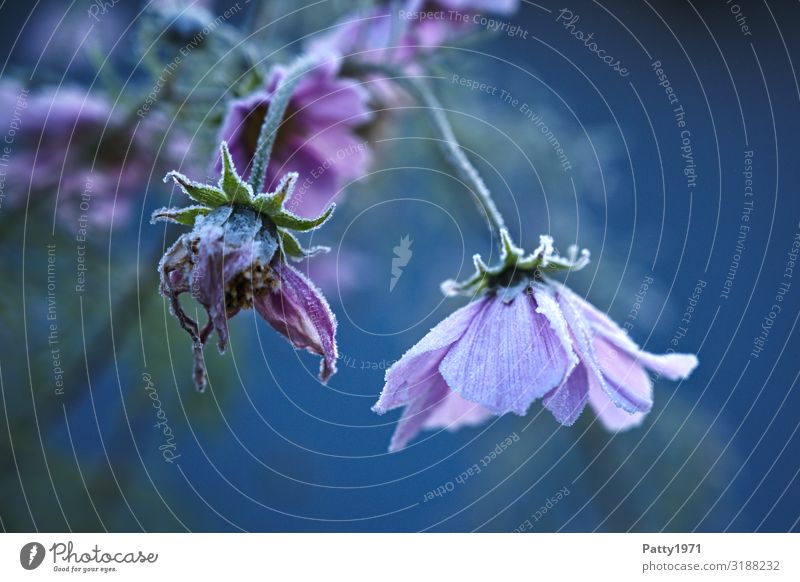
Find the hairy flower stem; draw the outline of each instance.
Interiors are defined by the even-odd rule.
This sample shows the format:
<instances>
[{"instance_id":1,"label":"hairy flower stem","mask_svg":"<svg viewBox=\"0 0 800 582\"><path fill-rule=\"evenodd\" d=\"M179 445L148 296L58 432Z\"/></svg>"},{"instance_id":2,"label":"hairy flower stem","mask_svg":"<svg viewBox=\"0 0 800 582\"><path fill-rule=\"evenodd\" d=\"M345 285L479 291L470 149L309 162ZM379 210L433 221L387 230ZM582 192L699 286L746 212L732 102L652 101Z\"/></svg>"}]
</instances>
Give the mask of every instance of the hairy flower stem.
<instances>
[{"instance_id":1,"label":"hairy flower stem","mask_svg":"<svg viewBox=\"0 0 800 582\"><path fill-rule=\"evenodd\" d=\"M441 143L446 159L453 165L460 177L468 183L476 196L480 206L498 236L505 227L504 219L494 202L488 188L477 170L468 159L463 148L459 143L445 114L445 110L423 77L411 76L405 72L388 66L365 63L348 63L345 70L350 69L354 74L375 73L383 74L406 89L424 107L441 139Z\"/></svg>"},{"instance_id":2,"label":"hairy flower stem","mask_svg":"<svg viewBox=\"0 0 800 582\"><path fill-rule=\"evenodd\" d=\"M434 94L423 79L418 77L407 77L407 85L414 88L411 94L415 94L424 105L427 112L440 135L445 156L455 168L461 177L471 185L478 200L490 223L498 235L505 227L504 220L493 200L489 190L476 168L470 162L456 138L442 106Z\"/></svg>"},{"instance_id":3,"label":"hairy flower stem","mask_svg":"<svg viewBox=\"0 0 800 582\"><path fill-rule=\"evenodd\" d=\"M253 162L249 183L255 193L263 192L266 178L266 172L278 131L283 121L288 105L296 87L301 78L319 64L318 57L305 55L299 58L288 68L284 79L276 89L272 99L266 116L260 130Z\"/></svg>"}]
</instances>

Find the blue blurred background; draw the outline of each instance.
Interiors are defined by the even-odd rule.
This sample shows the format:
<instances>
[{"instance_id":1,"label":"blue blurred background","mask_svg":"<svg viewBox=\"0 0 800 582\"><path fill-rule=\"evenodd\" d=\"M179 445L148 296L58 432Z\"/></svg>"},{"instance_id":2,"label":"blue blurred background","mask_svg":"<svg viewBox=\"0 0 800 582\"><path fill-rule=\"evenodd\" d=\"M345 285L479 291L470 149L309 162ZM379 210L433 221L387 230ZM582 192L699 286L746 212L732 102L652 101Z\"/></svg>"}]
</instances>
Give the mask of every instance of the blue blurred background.
<instances>
[{"instance_id":1,"label":"blue blurred background","mask_svg":"<svg viewBox=\"0 0 800 582\"><path fill-rule=\"evenodd\" d=\"M526 34L481 33L437 57L435 89L518 239L531 249L542 233L551 233L562 248L575 242L592 250L592 265L565 280L620 323L648 350L697 352L701 365L687 382L656 381L655 408L640 428L613 436L597 426L588 410L573 428L561 427L535 404L526 417L505 416L478 428L426 433L401 453L385 453L398 412L380 417L371 412L387 366L464 301L441 297L439 282L469 274L473 253L491 256L493 241L467 190L447 172L423 115L413 109L395 114L375 137L372 173L341 190L336 216L313 240L334 250L304 266L324 290L339 321L340 371L325 388L316 380L317 359L293 349L251 311L235 318L228 354L206 349L211 386L201 395L191 385L191 346L157 292L157 259L182 230L149 225L149 215L175 194L161 181L165 151L153 145L150 164L130 214L111 228L89 228L85 290L76 292L76 232L53 226L63 208L50 198L0 206L3 265L1 307L0 524L6 531L514 531L797 531L800 517L800 455L797 332L800 283L785 275L800 223L798 150L800 90L793 64L800 61L795 27L800 21L796 3L741 4L748 30L726 2L571 2L577 24L630 71L623 77L599 60L557 20L562 4L524 2L510 21ZM146 68L151 37L170 42L137 2L118 3L98 23L87 15L92 2L7 3L1 8L2 77L25 85L76 84L107 92L119 104L141 101L152 86ZM289 14L254 37L255 56L231 54L221 33L188 58L182 79L189 87L205 74L210 98L199 94L159 128L164 134L192 127L177 164L204 172L223 105L214 102L229 82L273 49L281 62L298 50L296 39L325 27L359 2L266 2L261 15L245 5L225 26L240 29ZM55 387L48 315L48 283L54 283L63 391ZM174 437L174 462L166 462L149 389L156 391ZM389 288L394 247L408 234L414 255L393 290ZM570 167L565 169L545 134L519 110L527 102L563 145ZM519 104L452 83L452 73L506 90ZM655 68L663 69L685 112L685 129L678 122ZM681 130L689 130L697 180L687 180ZM752 151L753 210L745 209L745 157ZM763 352L752 354L766 317L769 331ZM55 278L48 282L48 245L55 245ZM780 302L775 299L782 281L791 283ZM514 443L492 457L492 451L509 437ZM224 0L210 7L218 15L231 5ZM477 462L480 472L459 480Z\"/></svg>"}]
</instances>

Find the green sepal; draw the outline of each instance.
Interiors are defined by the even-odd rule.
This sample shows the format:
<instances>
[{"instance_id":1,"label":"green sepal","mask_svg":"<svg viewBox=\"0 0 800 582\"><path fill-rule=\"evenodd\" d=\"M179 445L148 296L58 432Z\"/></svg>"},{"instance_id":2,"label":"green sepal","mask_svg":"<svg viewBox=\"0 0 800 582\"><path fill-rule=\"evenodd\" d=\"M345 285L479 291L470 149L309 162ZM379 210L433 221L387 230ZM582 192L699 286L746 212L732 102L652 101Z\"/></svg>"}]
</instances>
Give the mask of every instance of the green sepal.
<instances>
[{"instance_id":1,"label":"green sepal","mask_svg":"<svg viewBox=\"0 0 800 582\"><path fill-rule=\"evenodd\" d=\"M163 221L190 226L194 226L196 220L198 216L204 216L213 210L205 206L200 206L196 205L182 208L163 208L155 211L151 217L151 224L159 221Z\"/></svg>"},{"instance_id":2,"label":"green sepal","mask_svg":"<svg viewBox=\"0 0 800 582\"><path fill-rule=\"evenodd\" d=\"M306 219L286 210L282 210L270 216L271 219L277 226L302 232L312 230L317 228L326 222L332 214L336 204L331 204L321 215L313 219Z\"/></svg>"},{"instance_id":3,"label":"green sepal","mask_svg":"<svg viewBox=\"0 0 800 582\"><path fill-rule=\"evenodd\" d=\"M500 231L501 243L501 255L498 264L488 267L477 254L473 258L476 270L470 278L461 282L448 280L441 284L442 292L446 295L462 295L473 296L488 290L503 290L505 300L510 301L533 282L542 279L543 274L562 270L575 271L584 268L589 262L589 252L584 248L579 255L577 246L571 245L565 258L555 251L552 237L546 235L540 236L540 244L531 255L524 256L524 251L514 243L506 229Z\"/></svg>"},{"instance_id":4,"label":"green sepal","mask_svg":"<svg viewBox=\"0 0 800 582\"><path fill-rule=\"evenodd\" d=\"M285 229L290 229L301 232L316 229L327 221L332 215L335 205L331 204L321 215L315 218L303 218L284 208L291 197L300 176L295 172L289 172L282 178L275 191L254 196L252 187L241 179L236 169L226 142L221 143L222 174L217 187L192 181L176 171L168 173L165 179L173 178L188 196L202 204L181 209L177 208L165 208L155 212L152 217L152 221L163 220L193 226L197 217L208 214L219 207L232 207L247 208L261 215L263 220L271 225L270 228L276 229L280 237L281 249L285 256L298 260L331 250L326 247L317 246L305 249L293 234Z\"/></svg>"},{"instance_id":5,"label":"green sepal","mask_svg":"<svg viewBox=\"0 0 800 582\"><path fill-rule=\"evenodd\" d=\"M501 263L502 267L509 267L518 263L524 253L524 250L515 245L506 229L502 229L500 232L501 244Z\"/></svg>"},{"instance_id":6,"label":"green sepal","mask_svg":"<svg viewBox=\"0 0 800 582\"><path fill-rule=\"evenodd\" d=\"M166 183L171 177L185 194L195 201L203 205L213 208L228 203L228 199L222 190L213 186L193 181L184 175L176 171L171 171L163 178Z\"/></svg>"},{"instance_id":7,"label":"green sepal","mask_svg":"<svg viewBox=\"0 0 800 582\"><path fill-rule=\"evenodd\" d=\"M288 231L279 228L278 232L280 237L282 251L284 255L294 260L299 260L319 254L329 252L331 248L323 246L316 246L308 248L303 247L295 236Z\"/></svg>"},{"instance_id":8,"label":"green sepal","mask_svg":"<svg viewBox=\"0 0 800 582\"><path fill-rule=\"evenodd\" d=\"M253 191L251 186L242 180L235 168L227 143L223 141L221 145L221 154L223 165L223 173L219 185L227 199L228 203L234 204L251 205L253 201Z\"/></svg>"},{"instance_id":9,"label":"green sepal","mask_svg":"<svg viewBox=\"0 0 800 582\"><path fill-rule=\"evenodd\" d=\"M296 172L288 172L281 180L276 190L272 193L263 193L259 194L254 198L253 203L254 207L260 212L272 216L281 212L284 204L292 195L299 176Z\"/></svg>"}]
</instances>

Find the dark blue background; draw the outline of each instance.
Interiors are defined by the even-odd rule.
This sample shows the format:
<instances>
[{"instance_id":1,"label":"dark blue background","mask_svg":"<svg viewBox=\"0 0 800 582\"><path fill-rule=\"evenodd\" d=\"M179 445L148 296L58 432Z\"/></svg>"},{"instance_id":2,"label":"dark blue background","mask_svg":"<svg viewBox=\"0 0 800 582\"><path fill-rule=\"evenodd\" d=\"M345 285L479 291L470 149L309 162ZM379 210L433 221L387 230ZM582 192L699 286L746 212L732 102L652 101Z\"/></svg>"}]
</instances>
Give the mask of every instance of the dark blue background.
<instances>
[{"instance_id":1,"label":"dark blue background","mask_svg":"<svg viewBox=\"0 0 800 582\"><path fill-rule=\"evenodd\" d=\"M488 35L443 53L434 85L519 240L532 249L540 233L552 233L561 247L576 241L594 253L590 267L567 278L570 285L620 322L632 322L631 336L652 352L666 351L698 280L707 282L679 350L698 353L701 365L687 382L657 381L655 408L641 428L614 436L602 431L588 410L573 428L561 427L536 404L525 418L503 417L476 429L425 434L404 452L385 454L397 412L380 418L369 410L382 386L382 362L392 362L463 301L440 298L439 281L468 273L473 252L491 253L492 241L466 190L448 176L420 112L406 111L375 146L374 175L346 188L332 226L317 233L318 241L335 247L323 266L335 275L319 281L339 318L340 371L326 388L316 382L316 358L295 352L263 322L246 312L234 321L231 350L222 357L209 348L211 390L198 395L190 383L190 344L155 292L155 256L180 231L150 226L146 219L170 194L155 175L130 224L95 236L89 290L80 298L70 290L73 274L71 238L59 242L61 340L74 361L63 398L53 395L46 344L43 248L51 238L49 223L32 221L3 238L2 318L9 321L0 351L2 382L0 519L5 530L37 530L509 531L519 527L564 486L570 493L532 525L534 531L700 530L775 531L798 530L800 456L797 333L800 280L794 280L759 358L749 356L784 273L791 244L800 229L797 163L800 93L792 62L800 61L796 34L800 11L792 2L741 2L753 35L744 37L725 2L570 2L581 28L631 70L625 79L611 71L554 20L560 5L544 0L538 6L526 3L512 21L528 32L528 39ZM73 79L89 83L95 75L84 60L67 65L64 50L45 43L66 7L45 1L28 18L28 6L3 7L4 75L31 76L35 85ZM541 113L566 150L574 169L565 173L538 129L497 97L451 84L452 72L506 89ZM684 107L699 178L695 190L687 190L675 118L650 64L659 59ZM754 208L742 257L728 300L720 297L736 246L743 205L745 150L753 150ZM154 413L141 376L150 373L173 429L180 459L173 465L162 461ZM326 25L322 13L306 10L268 32L286 40ZM132 81L124 91L147 94L129 57L133 40L124 35L110 58ZM394 291L388 291L393 246L409 233L414 255ZM454 481L511 434L520 439L463 484ZM653 277L636 320L626 320L644 278ZM137 13L125 3L109 14L126 26ZM453 482L452 492L425 502L426 493ZM89 3L77 3L68 13L80 23ZM128 293L139 272L141 290ZM59 36L78 35L61 24Z\"/></svg>"}]
</instances>

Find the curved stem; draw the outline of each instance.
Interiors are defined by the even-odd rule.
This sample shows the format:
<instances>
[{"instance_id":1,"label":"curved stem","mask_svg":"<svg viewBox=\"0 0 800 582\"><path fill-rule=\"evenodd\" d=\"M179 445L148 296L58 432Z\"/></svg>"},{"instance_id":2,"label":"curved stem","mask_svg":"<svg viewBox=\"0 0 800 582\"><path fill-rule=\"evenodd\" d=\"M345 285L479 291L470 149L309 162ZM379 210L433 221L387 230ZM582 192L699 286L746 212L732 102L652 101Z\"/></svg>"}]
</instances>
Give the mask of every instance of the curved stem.
<instances>
[{"instance_id":1,"label":"curved stem","mask_svg":"<svg viewBox=\"0 0 800 582\"><path fill-rule=\"evenodd\" d=\"M505 227L504 219L495 204L488 188L477 170L468 159L462 147L458 142L440 103L423 79L416 77L409 77L409 84L413 86L415 91L424 105L441 137L445 155L463 178L471 184L483 210L486 214L489 221L499 235Z\"/></svg>"},{"instance_id":2,"label":"curved stem","mask_svg":"<svg viewBox=\"0 0 800 582\"><path fill-rule=\"evenodd\" d=\"M286 71L285 77L272 95L266 116L260 130L249 180L255 194L262 192L266 178L266 171L277 135L284 118L289 102L297 85L303 76L318 65L318 57L312 56L305 56L297 59Z\"/></svg>"},{"instance_id":3,"label":"curved stem","mask_svg":"<svg viewBox=\"0 0 800 582\"><path fill-rule=\"evenodd\" d=\"M486 215L487 219L498 235L506 228L503 217L495 204L488 188L477 170L469 160L464 152L464 148L460 145L444 112L444 108L423 78L412 76L405 72L385 65L348 62L343 74L350 70L354 74L379 73L403 86L423 105L440 137L443 150L446 158L454 167L462 179L469 183L478 201L480 207Z\"/></svg>"}]
</instances>

